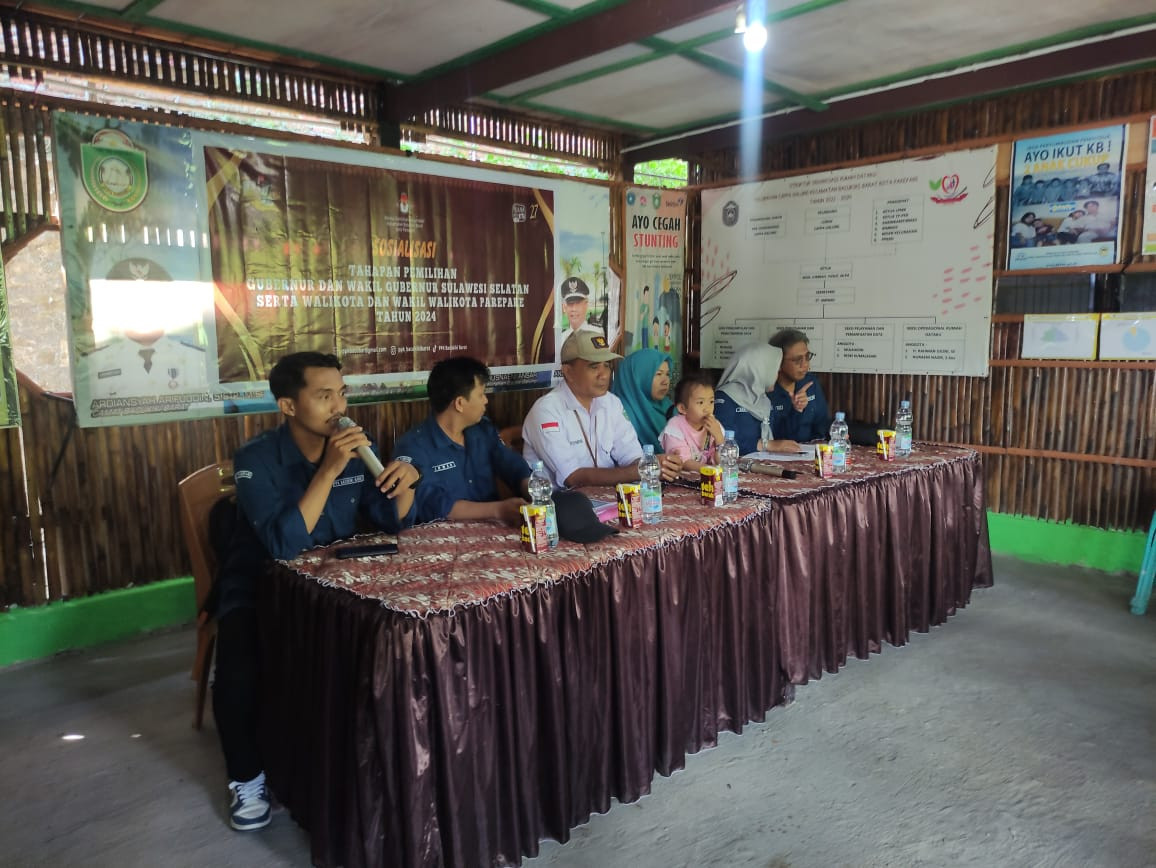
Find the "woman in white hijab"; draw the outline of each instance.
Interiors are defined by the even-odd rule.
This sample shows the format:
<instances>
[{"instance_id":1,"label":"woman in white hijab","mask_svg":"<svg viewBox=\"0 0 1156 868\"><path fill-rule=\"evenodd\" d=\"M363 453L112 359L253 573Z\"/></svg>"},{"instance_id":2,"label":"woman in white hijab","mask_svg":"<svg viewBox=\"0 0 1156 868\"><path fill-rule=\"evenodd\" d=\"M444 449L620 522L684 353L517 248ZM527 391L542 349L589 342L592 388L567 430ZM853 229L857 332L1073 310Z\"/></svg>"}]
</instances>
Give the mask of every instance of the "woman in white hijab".
<instances>
[{"instance_id":1,"label":"woman in white hijab","mask_svg":"<svg viewBox=\"0 0 1156 868\"><path fill-rule=\"evenodd\" d=\"M723 372L715 393L715 417L725 430L733 430L741 455L756 451L787 452L800 452L799 444L793 440L775 440L770 424L771 404L768 392L776 384L782 360L782 350L764 343L743 346L736 352Z\"/></svg>"}]
</instances>

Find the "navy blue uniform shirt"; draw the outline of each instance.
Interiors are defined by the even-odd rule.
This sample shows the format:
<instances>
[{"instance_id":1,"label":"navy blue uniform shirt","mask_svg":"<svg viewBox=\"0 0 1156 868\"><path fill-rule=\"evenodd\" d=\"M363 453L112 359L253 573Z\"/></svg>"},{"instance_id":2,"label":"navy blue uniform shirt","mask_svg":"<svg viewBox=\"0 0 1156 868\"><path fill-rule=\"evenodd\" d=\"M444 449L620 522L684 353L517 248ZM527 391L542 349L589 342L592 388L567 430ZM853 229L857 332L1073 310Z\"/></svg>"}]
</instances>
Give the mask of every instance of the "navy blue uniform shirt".
<instances>
[{"instance_id":1,"label":"navy blue uniform shirt","mask_svg":"<svg viewBox=\"0 0 1156 868\"><path fill-rule=\"evenodd\" d=\"M358 531L358 516L364 516L374 527L394 534L412 522L413 510L399 521L394 502L374 486L374 479L359 457L351 458L331 489L325 506L312 532L307 531L298 504L319 467L306 459L293 440L286 423L263 433L242 446L235 455L234 466L239 518L218 576L220 600L217 611L219 616L234 608L254 604L254 579L269 558L292 559L305 550L352 536Z\"/></svg>"},{"instance_id":2,"label":"navy blue uniform shirt","mask_svg":"<svg viewBox=\"0 0 1156 868\"><path fill-rule=\"evenodd\" d=\"M442 429L432 414L427 420L404 434L395 445L394 458L414 464L423 475L415 497L415 520L419 523L446 518L457 501L488 502L499 500L495 476L501 479L516 493L521 492L521 482L530 476L530 468L522 457L502 443L497 431L488 418L483 417L481 421L464 430L465 446L455 443Z\"/></svg>"},{"instance_id":3,"label":"navy blue uniform shirt","mask_svg":"<svg viewBox=\"0 0 1156 868\"><path fill-rule=\"evenodd\" d=\"M817 379L809 372L804 378L796 383L796 392L808 383L812 384L807 392L808 404L802 412L796 411L791 398L781 384L777 383L773 391L769 393L772 407L771 421L775 439L792 439L801 443L809 441L828 438L832 419L825 396Z\"/></svg>"},{"instance_id":4,"label":"navy blue uniform shirt","mask_svg":"<svg viewBox=\"0 0 1156 868\"><path fill-rule=\"evenodd\" d=\"M721 390L715 390L714 416L725 430L732 430L741 455L757 451L757 443L761 436L761 419L735 403L731 397Z\"/></svg>"}]
</instances>

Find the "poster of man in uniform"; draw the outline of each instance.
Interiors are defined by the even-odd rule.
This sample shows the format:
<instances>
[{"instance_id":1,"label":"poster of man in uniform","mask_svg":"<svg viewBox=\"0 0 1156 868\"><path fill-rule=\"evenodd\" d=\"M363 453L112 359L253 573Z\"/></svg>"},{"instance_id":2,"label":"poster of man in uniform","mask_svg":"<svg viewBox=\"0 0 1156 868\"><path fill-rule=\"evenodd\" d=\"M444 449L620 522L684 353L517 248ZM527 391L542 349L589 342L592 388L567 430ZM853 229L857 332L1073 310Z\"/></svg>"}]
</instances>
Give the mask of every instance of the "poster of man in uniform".
<instances>
[{"instance_id":1,"label":"poster of man in uniform","mask_svg":"<svg viewBox=\"0 0 1156 868\"><path fill-rule=\"evenodd\" d=\"M548 386L555 367L563 304L563 272L569 263L586 293L585 323L609 334L618 329L617 282L605 264L610 211L608 187L560 178L531 178L507 172L316 143L273 141L60 112L56 116L56 148L75 398L80 425L132 424L274 409L266 381L269 368L285 353L309 349L339 355L353 402L422 396L428 370L441 358L466 353L487 360L496 389Z\"/></svg>"},{"instance_id":2,"label":"poster of man in uniform","mask_svg":"<svg viewBox=\"0 0 1156 868\"><path fill-rule=\"evenodd\" d=\"M644 188L628 188L625 194L625 251L627 282L625 353L644 348L654 348L671 355L677 369L681 361L684 331L682 297L685 249L686 193L679 191Z\"/></svg>"},{"instance_id":3,"label":"poster of man in uniform","mask_svg":"<svg viewBox=\"0 0 1156 868\"><path fill-rule=\"evenodd\" d=\"M607 219L603 224L589 223L585 226L572 225L558 234L557 273L554 322L558 333L556 348L558 352L567 338L577 330L602 334L613 347L619 336L621 313L621 280L610 260L609 212L610 208L609 188L589 186L568 191L574 199L568 210L592 214L604 211Z\"/></svg>"},{"instance_id":4,"label":"poster of man in uniform","mask_svg":"<svg viewBox=\"0 0 1156 868\"><path fill-rule=\"evenodd\" d=\"M1126 126L1080 131L1014 142L1008 245L1008 270L1113 264L1116 260L1120 227L1122 178Z\"/></svg>"},{"instance_id":5,"label":"poster of man in uniform","mask_svg":"<svg viewBox=\"0 0 1156 868\"><path fill-rule=\"evenodd\" d=\"M66 275L74 395L81 424L99 425L156 418L185 418L210 413L207 317L212 309L212 286L201 277L200 178L192 157L189 133L155 125L60 113L54 123L62 225L62 252Z\"/></svg>"},{"instance_id":6,"label":"poster of man in uniform","mask_svg":"<svg viewBox=\"0 0 1156 868\"><path fill-rule=\"evenodd\" d=\"M15 364L13 357L8 306L3 263L0 259L0 427L14 427L20 425L19 403Z\"/></svg>"}]
</instances>

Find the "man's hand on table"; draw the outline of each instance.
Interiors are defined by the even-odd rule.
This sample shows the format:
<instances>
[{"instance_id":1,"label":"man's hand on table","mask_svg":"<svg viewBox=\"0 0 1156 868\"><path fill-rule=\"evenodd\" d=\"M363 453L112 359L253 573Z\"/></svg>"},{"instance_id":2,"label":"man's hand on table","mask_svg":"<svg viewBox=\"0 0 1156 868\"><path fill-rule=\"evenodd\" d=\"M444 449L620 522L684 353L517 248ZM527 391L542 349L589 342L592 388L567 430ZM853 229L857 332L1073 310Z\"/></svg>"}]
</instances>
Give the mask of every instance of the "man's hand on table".
<instances>
[{"instance_id":1,"label":"man's hand on table","mask_svg":"<svg viewBox=\"0 0 1156 868\"><path fill-rule=\"evenodd\" d=\"M659 461L661 474L661 478L665 481L669 482L679 478L683 464L682 460L678 455L665 453L657 456Z\"/></svg>"},{"instance_id":2,"label":"man's hand on table","mask_svg":"<svg viewBox=\"0 0 1156 868\"><path fill-rule=\"evenodd\" d=\"M494 518L508 525L517 526L521 523L522 519L520 508L529 503L521 497L512 497L493 502L495 513Z\"/></svg>"}]
</instances>

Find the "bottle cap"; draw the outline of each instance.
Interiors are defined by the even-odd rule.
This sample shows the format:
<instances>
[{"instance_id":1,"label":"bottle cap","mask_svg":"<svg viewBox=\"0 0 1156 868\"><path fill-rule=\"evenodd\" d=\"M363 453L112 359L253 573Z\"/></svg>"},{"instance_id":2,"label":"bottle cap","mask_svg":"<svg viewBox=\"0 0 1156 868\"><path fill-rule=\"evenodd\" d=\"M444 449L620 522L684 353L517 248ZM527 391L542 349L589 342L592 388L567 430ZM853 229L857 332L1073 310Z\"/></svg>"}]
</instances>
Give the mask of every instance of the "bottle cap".
<instances>
[{"instance_id":1,"label":"bottle cap","mask_svg":"<svg viewBox=\"0 0 1156 868\"><path fill-rule=\"evenodd\" d=\"M643 446L644 450L644 454L649 456L654 454L654 448L653 444L646 444Z\"/></svg>"},{"instance_id":2,"label":"bottle cap","mask_svg":"<svg viewBox=\"0 0 1156 868\"><path fill-rule=\"evenodd\" d=\"M544 464L542 460L535 461L534 470L536 471L540 471L544 470Z\"/></svg>"},{"instance_id":3,"label":"bottle cap","mask_svg":"<svg viewBox=\"0 0 1156 868\"><path fill-rule=\"evenodd\" d=\"M841 422L845 420L845 414L842 410L835 413L835 420Z\"/></svg>"},{"instance_id":4,"label":"bottle cap","mask_svg":"<svg viewBox=\"0 0 1156 868\"><path fill-rule=\"evenodd\" d=\"M734 440L734 431L729 429L724 431L724 438L727 440Z\"/></svg>"},{"instance_id":5,"label":"bottle cap","mask_svg":"<svg viewBox=\"0 0 1156 868\"><path fill-rule=\"evenodd\" d=\"M900 405L901 409L910 409L910 400L901 400Z\"/></svg>"}]
</instances>

